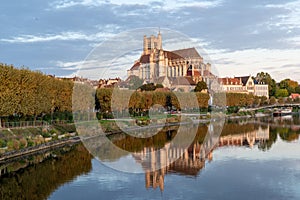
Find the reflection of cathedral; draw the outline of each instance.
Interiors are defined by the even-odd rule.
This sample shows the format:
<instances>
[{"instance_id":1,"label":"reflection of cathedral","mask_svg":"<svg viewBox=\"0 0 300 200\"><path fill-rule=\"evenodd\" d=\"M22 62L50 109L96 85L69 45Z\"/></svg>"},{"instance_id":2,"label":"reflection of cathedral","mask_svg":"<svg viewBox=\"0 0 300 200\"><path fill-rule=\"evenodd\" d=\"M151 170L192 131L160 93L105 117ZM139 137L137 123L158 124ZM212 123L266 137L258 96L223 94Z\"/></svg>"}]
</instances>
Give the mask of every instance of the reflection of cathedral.
<instances>
[{"instance_id":1,"label":"reflection of cathedral","mask_svg":"<svg viewBox=\"0 0 300 200\"><path fill-rule=\"evenodd\" d=\"M269 138L269 127L265 129L262 129L260 126L259 129L254 131L242 134L235 135L231 135L225 136L220 137L219 143L219 147L224 146L248 146L251 148L258 142L262 142L268 140Z\"/></svg>"},{"instance_id":2,"label":"reflection of cathedral","mask_svg":"<svg viewBox=\"0 0 300 200\"><path fill-rule=\"evenodd\" d=\"M133 154L133 156L142 166L145 171L145 180L146 188L154 187L154 189L158 187L162 190L164 190L164 178L165 174L170 173L179 173L185 175L193 176L197 176L198 174L205 166L206 161L212 161L213 157L213 150L218 147L229 146L247 146L251 148L258 142L266 142L269 138L269 127L263 129L261 126L257 130L250 132L241 134L233 135L221 136L218 141L216 145L212 143L201 144L197 142L192 145L187 149L177 148L169 143L165 144L165 146L158 151L153 148L146 148L141 152ZM210 147L209 145L214 145Z\"/></svg>"}]
</instances>

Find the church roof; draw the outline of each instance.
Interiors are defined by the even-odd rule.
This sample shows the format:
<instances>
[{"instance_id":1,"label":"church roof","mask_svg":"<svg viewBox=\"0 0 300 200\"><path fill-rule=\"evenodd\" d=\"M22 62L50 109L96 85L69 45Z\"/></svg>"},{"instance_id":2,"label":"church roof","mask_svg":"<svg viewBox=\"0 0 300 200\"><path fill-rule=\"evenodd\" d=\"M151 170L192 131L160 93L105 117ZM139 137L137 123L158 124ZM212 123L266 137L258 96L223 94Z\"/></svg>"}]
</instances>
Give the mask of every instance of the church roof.
<instances>
[{"instance_id":1,"label":"church roof","mask_svg":"<svg viewBox=\"0 0 300 200\"><path fill-rule=\"evenodd\" d=\"M178 59L182 59L183 57L176 53L169 51L164 51L165 53L165 57L166 57L171 60Z\"/></svg>"},{"instance_id":2,"label":"church roof","mask_svg":"<svg viewBox=\"0 0 300 200\"><path fill-rule=\"evenodd\" d=\"M172 80L172 85L196 85L196 84L191 77L185 76L187 77L173 77Z\"/></svg>"},{"instance_id":3,"label":"church roof","mask_svg":"<svg viewBox=\"0 0 300 200\"><path fill-rule=\"evenodd\" d=\"M170 81L170 78L165 76L162 76L158 78L157 79L155 82L157 84L162 84L163 83L165 79L169 79L167 80Z\"/></svg>"},{"instance_id":4,"label":"church roof","mask_svg":"<svg viewBox=\"0 0 300 200\"><path fill-rule=\"evenodd\" d=\"M201 58L201 57L195 48L194 47L192 48L183 49L172 51L172 52L184 58Z\"/></svg>"},{"instance_id":5,"label":"church roof","mask_svg":"<svg viewBox=\"0 0 300 200\"><path fill-rule=\"evenodd\" d=\"M140 66L140 62L136 62L131 68L130 70L137 70Z\"/></svg>"},{"instance_id":6,"label":"church roof","mask_svg":"<svg viewBox=\"0 0 300 200\"><path fill-rule=\"evenodd\" d=\"M216 76L209 71L209 70L204 70L203 75L204 76Z\"/></svg>"},{"instance_id":7,"label":"church roof","mask_svg":"<svg viewBox=\"0 0 300 200\"><path fill-rule=\"evenodd\" d=\"M140 63L150 63L150 54L145 54L147 55L142 55L140 58Z\"/></svg>"},{"instance_id":8,"label":"church roof","mask_svg":"<svg viewBox=\"0 0 300 200\"><path fill-rule=\"evenodd\" d=\"M244 87L246 85L248 80L249 80L250 76L244 76L242 77L236 77L234 78L241 79L242 82Z\"/></svg>"}]
</instances>

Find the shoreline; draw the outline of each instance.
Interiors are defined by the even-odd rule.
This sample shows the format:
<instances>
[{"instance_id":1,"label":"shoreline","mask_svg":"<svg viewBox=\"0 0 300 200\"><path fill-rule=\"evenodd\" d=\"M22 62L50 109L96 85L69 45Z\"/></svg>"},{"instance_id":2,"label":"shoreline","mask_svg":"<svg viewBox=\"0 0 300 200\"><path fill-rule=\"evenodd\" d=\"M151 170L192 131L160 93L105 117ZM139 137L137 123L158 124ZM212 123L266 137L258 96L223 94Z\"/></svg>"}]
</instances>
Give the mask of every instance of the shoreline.
<instances>
[{"instance_id":1,"label":"shoreline","mask_svg":"<svg viewBox=\"0 0 300 200\"><path fill-rule=\"evenodd\" d=\"M11 152L6 152L2 154L0 154L0 164L4 164L21 158L21 157L33 155L37 153L41 153L41 152L49 150L53 148L58 148L62 147L66 145L71 145L76 144L81 142L80 137L76 136L74 137L68 138L60 140L50 142L27 148L19 150L9 151Z\"/></svg>"},{"instance_id":2,"label":"shoreline","mask_svg":"<svg viewBox=\"0 0 300 200\"><path fill-rule=\"evenodd\" d=\"M73 137L67 138L42 144L24 149L11 151L0 154L0 164L4 164L21 158L21 157L33 155L45 151L49 150L53 148L60 148L66 145L71 145L76 144L81 142L81 138L79 136L75 136ZM235 116L227 115L223 118L226 120L245 119L258 118L271 116L271 114L261 114L263 115L255 116L247 115L239 116ZM157 124L155 125L150 128L164 127L166 126L169 127L181 125L186 125L190 123L176 122L171 122L173 123L163 124ZM205 124L211 121L213 119L194 119L193 121L192 119L192 124ZM120 130L116 130L114 131L108 132L104 135L108 136L118 134L124 132ZM142 126L139 128L144 129L150 129L146 126Z\"/></svg>"}]
</instances>

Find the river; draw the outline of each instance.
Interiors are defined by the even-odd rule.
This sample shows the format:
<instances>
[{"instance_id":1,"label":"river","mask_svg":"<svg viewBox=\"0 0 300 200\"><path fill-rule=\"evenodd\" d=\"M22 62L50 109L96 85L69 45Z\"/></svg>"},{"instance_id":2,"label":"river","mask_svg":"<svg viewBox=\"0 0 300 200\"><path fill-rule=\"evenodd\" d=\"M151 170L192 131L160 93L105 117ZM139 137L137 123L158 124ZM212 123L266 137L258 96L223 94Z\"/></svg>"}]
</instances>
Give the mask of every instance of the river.
<instances>
[{"instance_id":1,"label":"river","mask_svg":"<svg viewBox=\"0 0 300 200\"><path fill-rule=\"evenodd\" d=\"M300 143L299 139L300 129L300 119L298 115L293 117L248 119L227 121L222 129L222 133L207 152L200 149L207 149L205 136L210 127L206 124L197 127L197 133L191 145L186 150L170 150L170 143L176 136L176 128L161 131L150 139L139 140L127 135L120 135L110 136L113 144L133 153L119 154L115 152L110 152L110 158L100 163L101 157L96 154L90 155L83 144L78 144L16 161L0 166L1 171L0 184L0 199L49 199L53 200L62 199L153 199L246 199L300 199ZM155 149L166 149L167 152L179 153L180 157L174 160L162 161L162 155L160 151L160 165L150 166L144 160L145 152L150 152L152 156ZM133 164L132 168L137 168L143 172L130 173L118 170L124 160L130 160ZM187 127L186 132L194 127ZM168 165L161 165L167 161Z\"/></svg>"}]
</instances>

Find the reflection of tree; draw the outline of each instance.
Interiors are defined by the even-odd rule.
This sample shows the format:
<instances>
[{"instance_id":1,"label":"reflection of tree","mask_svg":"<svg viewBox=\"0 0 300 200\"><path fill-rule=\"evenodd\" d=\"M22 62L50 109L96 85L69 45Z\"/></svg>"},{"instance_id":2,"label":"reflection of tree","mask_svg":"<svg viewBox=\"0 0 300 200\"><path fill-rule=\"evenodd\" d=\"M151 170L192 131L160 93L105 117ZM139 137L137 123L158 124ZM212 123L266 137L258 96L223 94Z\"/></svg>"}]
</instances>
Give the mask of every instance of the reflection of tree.
<instances>
[{"instance_id":1,"label":"reflection of tree","mask_svg":"<svg viewBox=\"0 0 300 200\"><path fill-rule=\"evenodd\" d=\"M77 145L75 149L67 153L59 154L56 159L50 159L36 165L31 166L23 170L16 173L12 172L6 176L0 178L0 196L2 200L9 199L45 199L55 190L61 185L68 181L74 179L75 177L84 173L88 173L91 169L91 156L86 149L81 145Z\"/></svg>"},{"instance_id":2,"label":"reflection of tree","mask_svg":"<svg viewBox=\"0 0 300 200\"><path fill-rule=\"evenodd\" d=\"M294 131L292 131L288 128L276 128L277 130L277 132L282 140L290 142L293 141L298 140L299 136L299 133L298 133Z\"/></svg>"},{"instance_id":3,"label":"reflection of tree","mask_svg":"<svg viewBox=\"0 0 300 200\"><path fill-rule=\"evenodd\" d=\"M176 129L179 127L174 126L172 127L164 128L164 129L152 137L146 138L142 138L134 137L130 135L126 135L126 136L119 140L114 140L113 137L111 139L115 145L127 151L132 152L137 152L142 150L143 148L148 147L153 147L157 149L162 148L167 142L172 140L176 135Z\"/></svg>"},{"instance_id":4,"label":"reflection of tree","mask_svg":"<svg viewBox=\"0 0 300 200\"><path fill-rule=\"evenodd\" d=\"M258 148L261 150L265 151L271 149L272 145L276 142L277 138L277 132L275 128L275 130L271 128L270 127L269 135L269 139L262 143L261 142L259 146L258 144Z\"/></svg>"}]
</instances>

